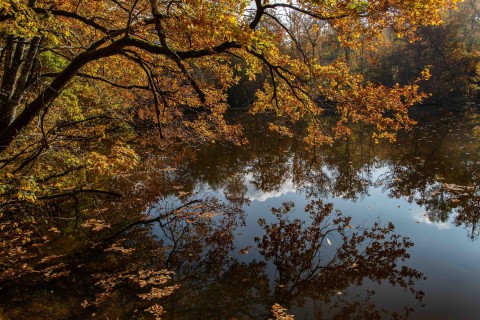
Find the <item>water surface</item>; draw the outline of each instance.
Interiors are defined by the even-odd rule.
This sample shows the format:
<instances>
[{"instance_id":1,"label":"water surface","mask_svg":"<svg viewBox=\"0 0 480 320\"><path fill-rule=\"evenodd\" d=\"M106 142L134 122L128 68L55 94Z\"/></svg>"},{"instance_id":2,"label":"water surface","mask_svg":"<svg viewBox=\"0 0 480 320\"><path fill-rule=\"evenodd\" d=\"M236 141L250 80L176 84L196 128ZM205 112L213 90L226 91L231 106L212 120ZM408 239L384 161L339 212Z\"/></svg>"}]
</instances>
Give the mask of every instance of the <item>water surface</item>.
<instances>
[{"instance_id":1,"label":"water surface","mask_svg":"<svg viewBox=\"0 0 480 320\"><path fill-rule=\"evenodd\" d=\"M298 319L480 319L480 251L478 247L480 212L480 122L478 107L470 105L446 108L422 107L413 115L420 121L412 132L401 132L396 143L375 142L366 128L360 128L348 139L332 146L312 147L304 144L302 126L297 128L292 138L270 132L265 118L242 114L231 116L243 122L249 143L240 147L218 142L194 147L181 145L169 151L139 146L145 156L140 168L105 182L105 188L123 191L123 201L110 202L100 198L67 199L44 210L45 219L51 219L62 232L38 249L52 265L52 280L35 278L37 273L12 281L2 288L1 313L9 319L149 319L152 315L144 311L154 303L162 305L166 312L166 319L268 319L273 304L279 303ZM149 289L175 285L172 295L144 300ZM153 279L163 272L170 269L172 279L166 283L156 283ZM69 272L54 272L58 266L64 266ZM64 218L72 206L72 215ZM99 225L85 227L90 222Z\"/></svg>"},{"instance_id":2,"label":"water surface","mask_svg":"<svg viewBox=\"0 0 480 320\"><path fill-rule=\"evenodd\" d=\"M419 110L416 115L419 123L413 132L401 133L396 143L374 143L367 130L358 132L348 140L337 143L332 147L311 148L303 144L300 130L294 138L282 137L268 131L263 121L249 119L246 128L249 146L236 147L216 144L201 148L190 162L178 168L175 174L185 178L184 192L215 196L224 201L242 202L245 213L241 224L234 228L233 246L228 252L232 260L214 268L218 274L213 277L206 271L201 287L191 292L178 292L177 300L192 301L191 309L205 317L222 318L222 314L242 318L262 317L269 303L278 302L287 307L296 319L349 318L472 319L480 319L480 268L480 251L478 247L480 208L480 122L477 109L470 107L459 112L455 109ZM180 307L171 307L170 312L176 318L188 318L187 305ZM373 231L369 239L356 239L354 234ZM396 230L375 230L376 223L387 228L391 222ZM392 232L409 239L390 238ZM304 208L312 202L319 206L315 209ZM155 232L161 238L165 235L158 227ZM341 219L336 214L336 209L342 212ZM169 303L176 304L174 294ZM187 280L183 286L193 287ZM332 208L324 207L331 202Z\"/></svg>"}]
</instances>

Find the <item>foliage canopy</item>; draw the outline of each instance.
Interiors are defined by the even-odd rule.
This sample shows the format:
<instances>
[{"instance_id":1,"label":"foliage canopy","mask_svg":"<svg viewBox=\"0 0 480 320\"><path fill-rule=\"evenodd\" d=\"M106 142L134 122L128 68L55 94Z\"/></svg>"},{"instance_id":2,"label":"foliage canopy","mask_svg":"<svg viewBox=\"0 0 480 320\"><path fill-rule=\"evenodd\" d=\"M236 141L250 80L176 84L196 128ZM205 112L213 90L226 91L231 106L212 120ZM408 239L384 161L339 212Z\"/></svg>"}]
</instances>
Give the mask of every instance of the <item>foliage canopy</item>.
<instances>
[{"instance_id":1,"label":"foliage canopy","mask_svg":"<svg viewBox=\"0 0 480 320\"><path fill-rule=\"evenodd\" d=\"M440 10L454 6L454 0L400 1L254 1L202 1L196 0L174 1L141 0L65 1L35 1L1 0L0 9L3 77L2 82L0 147L2 151L40 115L55 114L56 120L44 125L52 127L63 121L78 120L97 115L106 109L114 113L134 113L152 117L160 126L175 123L178 127L192 130L209 139L231 136L238 129L227 125L222 116L226 109L225 90L238 82L239 58L243 63L241 72L253 79L264 70L270 78L257 93L254 111L272 110L293 120L308 117L318 119L323 108L333 108L341 117L334 132L320 128L319 121L311 121L311 142L326 141L348 134L348 123L361 121L375 126L380 137L392 137L391 131L411 125L405 109L422 98L415 84L390 88L365 83L360 76L351 75L344 64L323 65L305 55L296 58L284 53L282 46L297 39L284 22L283 15L294 12L325 23L335 34L343 46L355 47L359 39L373 43L382 30L389 27L400 37L413 36L418 25L440 24ZM184 119L186 109L192 110L196 117ZM81 103L73 101L72 96L81 96Z\"/></svg>"}]
</instances>

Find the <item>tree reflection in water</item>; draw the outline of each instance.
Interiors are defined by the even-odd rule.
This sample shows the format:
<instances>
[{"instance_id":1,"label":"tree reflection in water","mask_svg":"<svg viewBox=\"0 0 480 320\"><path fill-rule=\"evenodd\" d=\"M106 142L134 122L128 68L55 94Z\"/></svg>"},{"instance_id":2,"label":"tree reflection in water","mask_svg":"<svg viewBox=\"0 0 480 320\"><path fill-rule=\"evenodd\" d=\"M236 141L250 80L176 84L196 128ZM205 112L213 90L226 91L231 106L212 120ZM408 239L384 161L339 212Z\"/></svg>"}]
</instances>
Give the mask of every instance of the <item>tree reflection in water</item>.
<instances>
[{"instance_id":1,"label":"tree reflection in water","mask_svg":"<svg viewBox=\"0 0 480 320\"><path fill-rule=\"evenodd\" d=\"M90 317L128 319L136 317L150 318L148 311L157 311L157 316L165 311L168 319L265 319L276 302L288 307L303 306L309 301L321 302L330 308L323 316L330 318L341 316L376 318L385 316L387 311L377 309L373 303L367 303L373 295L372 290L363 295L349 297L347 289L352 286L359 286L367 279L378 282L386 281L410 290L421 301L423 293L414 288L415 280L422 278L422 273L403 265L408 256L408 248L413 245L408 239L393 233L393 224L356 227L350 226L350 218L333 209L331 204L324 204L319 200L311 202L305 209L305 219L292 219L294 203L287 203L272 211L274 222L268 223L266 218L259 221L262 233L251 239L252 251L257 249L261 258L245 262L244 256L238 255L235 245L235 229L245 221L240 205L222 203L214 197L197 197L191 196L159 203L135 220L125 216L123 221L109 226L99 225L89 229L91 242L62 255L52 255L46 258L36 276L53 266L58 266L51 275L28 283L29 276L19 277L14 286L2 290L10 302L4 306L4 314L15 319L26 319L33 314L38 318L61 319ZM18 295L20 289L29 295Z\"/></svg>"},{"instance_id":2,"label":"tree reflection in water","mask_svg":"<svg viewBox=\"0 0 480 320\"><path fill-rule=\"evenodd\" d=\"M372 282L390 283L411 290L414 297L421 301L422 292L413 285L423 275L405 266L411 241L394 233L392 225L351 226L350 219L319 200L328 197L339 197L356 201L367 195L372 187L381 187L391 198L404 198L423 206L430 221L445 222L449 220L465 227L471 240L478 238L480 217L479 154L478 141L471 119L461 119L464 123L435 123L418 129L410 135L400 136L398 144L375 144L367 134L354 135L347 141L323 148L306 148L301 141L301 132L292 138L269 134L258 129L249 136L250 144L240 148L218 145L203 146L201 150L184 149L172 151L172 158L153 154L135 174L105 182L118 190L124 190L124 200L112 203L98 198L81 197L45 203L39 215L52 222L44 231L41 226L34 231L48 236L48 241L27 246L6 264L0 255L0 294L3 298L0 315L8 319L48 319L89 318L94 312L98 318L122 319L152 317L146 310L157 304L163 307L170 319L266 319L273 304L304 308L321 305L309 313L309 317L339 319L352 318L365 319L406 317L415 303L400 314L398 310L388 311L376 306ZM257 228L262 233L252 234L249 245L237 255L236 235L246 220L245 208L252 186L262 192L281 192L286 182L313 202L298 213L289 202L271 212L264 212ZM198 197L198 191L213 189L216 196L226 196L227 204L211 196ZM23 210L34 210L27 206L15 213L21 218ZM264 128L255 122L253 128ZM62 231L51 229L52 224Z\"/></svg>"},{"instance_id":3,"label":"tree reflection in water","mask_svg":"<svg viewBox=\"0 0 480 320\"><path fill-rule=\"evenodd\" d=\"M395 144L384 143L376 144L366 129L359 130L346 141L340 141L331 146L310 148L302 142L303 130L299 127L294 137L284 137L268 132L260 122L246 123L249 145L240 148L232 147L212 146L199 153L195 159L191 159L188 167L199 169L195 172L189 169L190 179L207 184L215 190L222 191L228 196L238 192L237 198L247 195L247 185L264 193L280 192L285 185L291 184L291 188L313 198L340 197L354 202L367 196L371 187L381 187L391 198L403 198L425 208L427 218L433 222L446 222L450 220L457 226L463 225L467 230L468 237L474 240L479 236L478 225L480 217L477 209L478 197L478 178L480 166L480 129L478 111L461 113L454 116L447 110L439 110L435 118L431 115L412 132L401 134ZM460 193L451 189L448 185L455 185L465 191Z\"/></svg>"},{"instance_id":4,"label":"tree reflection in water","mask_svg":"<svg viewBox=\"0 0 480 320\"><path fill-rule=\"evenodd\" d=\"M271 209L276 221L270 224L264 219L258 220L263 232L255 240L261 259L248 262L240 262L238 257L230 256L233 243L233 237L223 237L222 250L218 242L201 248L191 250L178 250L172 243L183 243L188 247L197 248L197 233L179 232L162 227L163 238L173 234L179 237L169 238L172 245L166 247L165 257L171 257L174 251L175 258L165 260L176 261L168 267L176 271L174 279L181 287L163 302L167 312L172 319L215 319L242 318L261 319L267 317L271 306L276 303L289 307L293 305L302 306L309 300L326 303L331 307L329 319L337 314L354 317L363 316L382 318L386 312L375 308L374 304L366 304L355 299L370 299L373 292L367 292L368 297L346 298L349 286L360 286L367 279L378 282L386 281L408 289L421 301L424 293L413 288L415 281L422 278L422 274L402 264L409 256L406 250L414 244L407 239L393 233L393 224L382 226L376 223L372 226L354 228L349 224L351 219L334 210L332 205L318 200L310 203L305 209L305 219L290 219L294 203L285 203L281 208ZM213 234L232 234L231 229L226 232L222 227L222 231L212 230ZM275 266L275 272L269 269L269 265ZM343 299L338 300L340 291ZM205 233L206 240L211 238ZM196 252L205 252L201 256Z\"/></svg>"}]
</instances>

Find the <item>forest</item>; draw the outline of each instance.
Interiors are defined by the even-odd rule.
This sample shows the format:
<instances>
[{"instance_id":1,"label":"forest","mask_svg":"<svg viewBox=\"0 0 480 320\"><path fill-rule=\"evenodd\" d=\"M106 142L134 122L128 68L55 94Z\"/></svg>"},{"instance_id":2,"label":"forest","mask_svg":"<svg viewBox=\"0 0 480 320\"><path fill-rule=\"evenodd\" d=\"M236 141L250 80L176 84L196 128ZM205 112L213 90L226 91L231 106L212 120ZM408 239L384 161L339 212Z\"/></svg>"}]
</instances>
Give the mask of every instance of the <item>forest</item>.
<instances>
[{"instance_id":1,"label":"forest","mask_svg":"<svg viewBox=\"0 0 480 320\"><path fill-rule=\"evenodd\" d=\"M442 189L431 182L439 177L438 171L416 176L404 168L417 167L425 160L404 164L398 159L407 149L417 160L428 156L406 146L396 149L390 144L408 140L404 135L417 129L411 109L429 105L427 114L441 114L439 105L452 105L449 116L480 101L480 3L476 0L292 0L284 1L262 0L0 0L0 298L0 319L194 319L294 319L288 312L291 305L303 306L308 299L326 301L355 284L386 281L406 289L421 303L424 293L413 285L425 276L416 269L397 262L408 260L413 241L399 233L389 220L354 228L351 218L323 199L334 195L355 201L368 194L367 183L358 173L392 153L392 173L405 176L377 181L389 186L392 198L404 197L427 207L431 220L445 222L455 209L460 212L457 223L466 227L471 240L477 237L480 170L474 158L461 167L452 162L449 167L464 171L444 174ZM241 250L236 249L235 231L249 218L244 209L253 200L247 196L246 170L254 187L265 192L279 191L290 171L295 187L308 195L303 214L311 220L295 219L293 201L270 207L269 218L260 217L255 228L264 232ZM371 291L363 299L343 301L332 306L333 319L383 319L386 313L370 304ZM277 147L277 152L293 154L291 160L264 150L257 163L252 152L260 142ZM225 197L200 193L199 180L224 191ZM474 113L466 115L467 126L478 140L480 126ZM231 255L231 251L246 255L254 248L261 258L247 263ZM326 167L338 172L333 186L320 174ZM277 271L277 287L272 291L268 271L272 265ZM322 246L331 247L336 243L336 254L320 259ZM408 317L408 308L388 314L390 318ZM216 299L219 308L209 307L205 292ZM474 139L466 154L479 152ZM332 148L342 150L342 160L331 154ZM474 186L454 180L476 178ZM373 157L364 148L377 148ZM447 206L433 204L447 200Z\"/></svg>"}]
</instances>

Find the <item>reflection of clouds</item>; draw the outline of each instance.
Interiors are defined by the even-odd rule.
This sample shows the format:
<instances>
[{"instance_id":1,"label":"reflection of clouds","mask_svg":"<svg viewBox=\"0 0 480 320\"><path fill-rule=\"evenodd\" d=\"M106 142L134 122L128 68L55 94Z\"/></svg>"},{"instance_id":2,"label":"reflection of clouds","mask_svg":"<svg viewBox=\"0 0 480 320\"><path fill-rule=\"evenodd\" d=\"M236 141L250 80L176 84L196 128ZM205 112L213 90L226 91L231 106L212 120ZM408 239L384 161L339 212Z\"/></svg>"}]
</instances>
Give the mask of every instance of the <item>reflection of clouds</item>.
<instances>
[{"instance_id":1,"label":"reflection of clouds","mask_svg":"<svg viewBox=\"0 0 480 320\"><path fill-rule=\"evenodd\" d=\"M441 222L435 222L430 220L424 211L418 211L412 213L413 218L418 222L423 223L430 224L428 225L433 225L439 230L445 230L450 229L451 225L451 221Z\"/></svg>"},{"instance_id":2,"label":"reflection of clouds","mask_svg":"<svg viewBox=\"0 0 480 320\"><path fill-rule=\"evenodd\" d=\"M296 190L292 179L287 179L277 190L273 190L269 192L265 192L261 190L255 188L255 186L250 182L253 178L251 174L247 174L245 177L246 184L248 189L246 196L249 200L263 202L271 198L277 198L282 196L290 192L295 192Z\"/></svg>"}]
</instances>

